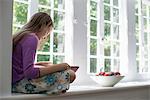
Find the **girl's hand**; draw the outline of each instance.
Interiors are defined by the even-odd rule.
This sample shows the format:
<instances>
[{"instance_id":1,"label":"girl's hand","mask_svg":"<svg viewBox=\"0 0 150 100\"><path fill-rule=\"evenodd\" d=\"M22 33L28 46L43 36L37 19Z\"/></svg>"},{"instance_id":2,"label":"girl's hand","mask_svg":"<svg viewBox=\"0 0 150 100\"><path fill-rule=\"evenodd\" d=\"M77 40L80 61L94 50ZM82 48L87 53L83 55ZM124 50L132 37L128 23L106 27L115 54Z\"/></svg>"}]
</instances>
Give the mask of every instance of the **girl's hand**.
<instances>
[{"instance_id":1,"label":"girl's hand","mask_svg":"<svg viewBox=\"0 0 150 100\"><path fill-rule=\"evenodd\" d=\"M62 63L60 64L66 68L64 69L71 69L70 65L67 63Z\"/></svg>"},{"instance_id":2,"label":"girl's hand","mask_svg":"<svg viewBox=\"0 0 150 100\"><path fill-rule=\"evenodd\" d=\"M71 68L69 64L65 63L62 63L58 64L48 64L44 66L46 67L41 67L40 70L40 77L44 76L45 75L59 71L70 70Z\"/></svg>"}]
</instances>

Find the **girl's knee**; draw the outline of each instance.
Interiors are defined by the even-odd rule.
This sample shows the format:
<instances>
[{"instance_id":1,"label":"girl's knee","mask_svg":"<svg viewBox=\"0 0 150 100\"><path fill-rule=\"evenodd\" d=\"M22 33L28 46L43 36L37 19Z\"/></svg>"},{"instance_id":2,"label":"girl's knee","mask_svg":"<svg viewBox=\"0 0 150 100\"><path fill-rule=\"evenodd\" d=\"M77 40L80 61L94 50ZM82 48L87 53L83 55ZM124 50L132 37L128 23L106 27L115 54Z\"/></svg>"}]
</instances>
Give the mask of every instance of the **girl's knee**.
<instances>
[{"instance_id":1,"label":"girl's knee","mask_svg":"<svg viewBox=\"0 0 150 100\"><path fill-rule=\"evenodd\" d=\"M70 76L70 83L71 83L75 80L76 76L74 71L70 69L69 71L68 69L68 72Z\"/></svg>"}]
</instances>

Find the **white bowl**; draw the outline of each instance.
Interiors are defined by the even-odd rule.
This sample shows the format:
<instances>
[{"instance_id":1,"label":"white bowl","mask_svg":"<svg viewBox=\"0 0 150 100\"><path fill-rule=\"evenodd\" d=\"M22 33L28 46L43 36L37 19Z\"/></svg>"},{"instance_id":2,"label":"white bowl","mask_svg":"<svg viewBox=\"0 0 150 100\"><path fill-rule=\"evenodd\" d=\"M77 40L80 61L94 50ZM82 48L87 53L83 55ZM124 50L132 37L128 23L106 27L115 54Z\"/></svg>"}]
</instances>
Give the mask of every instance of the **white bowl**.
<instances>
[{"instance_id":1,"label":"white bowl","mask_svg":"<svg viewBox=\"0 0 150 100\"><path fill-rule=\"evenodd\" d=\"M124 76L90 76L93 80L101 86L106 87L112 87L118 83Z\"/></svg>"}]
</instances>

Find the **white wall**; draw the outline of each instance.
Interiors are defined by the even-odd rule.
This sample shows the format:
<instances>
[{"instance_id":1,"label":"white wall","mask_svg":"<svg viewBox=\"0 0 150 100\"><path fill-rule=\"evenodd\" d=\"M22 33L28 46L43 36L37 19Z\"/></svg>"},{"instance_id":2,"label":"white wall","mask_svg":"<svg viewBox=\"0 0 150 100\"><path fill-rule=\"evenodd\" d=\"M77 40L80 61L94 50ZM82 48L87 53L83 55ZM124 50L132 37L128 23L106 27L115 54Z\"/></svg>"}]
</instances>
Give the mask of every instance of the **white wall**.
<instances>
[{"instance_id":1,"label":"white wall","mask_svg":"<svg viewBox=\"0 0 150 100\"><path fill-rule=\"evenodd\" d=\"M12 1L14 0L0 0L0 96L4 96L12 94L11 93L10 88L11 90L11 43L12 45L11 41L12 41L11 37L10 33L11 35L12 23Z\"/></svg>"}]
</instances>

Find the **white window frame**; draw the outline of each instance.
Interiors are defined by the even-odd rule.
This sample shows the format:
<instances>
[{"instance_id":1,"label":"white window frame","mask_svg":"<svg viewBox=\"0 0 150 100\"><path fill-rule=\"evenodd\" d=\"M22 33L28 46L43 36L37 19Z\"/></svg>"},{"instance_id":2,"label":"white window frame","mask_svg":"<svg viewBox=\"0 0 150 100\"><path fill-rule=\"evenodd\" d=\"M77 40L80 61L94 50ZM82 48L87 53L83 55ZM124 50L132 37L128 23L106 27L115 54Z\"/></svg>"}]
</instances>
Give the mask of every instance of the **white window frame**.
<instances>
[{"instance_id":1,"label":"white window frame","mask_svg":"<svg viewBox=\"0 0 150 100\"><path fill-rule=\"evenodd\" d=\"M51 55L50 53L52 53L52 55L64 56L65 58L65 62L69 63L70 65L74 65L73 62L72 57L73 59L72 54L73 56L72 50L73 52L72 46L72 42L66 42L68 41L72 41L73 37L72 39L73 33L73 14L72 10L73 12L73 8L72 4L73 6L72 0L67 0L66 2L65 0L65 5L68 5L66 6L65 6L65 10L63 10L64 13L65 11L65 27L64 31L60 31L56 30L52 32L60 32L65 33L65 44L64 42L65 48L63 49L65 49L64 53L57 53L53 52L53 46L50 47L50 51L45 53L41 52L43 51L38 51L36 55L37 56L38 54L47 55ZM28 20L34 13L38 12L38 6L39 8L38 0L29 0L29 4L30 2L28 10L29 11L28 16ZM53 12L54 10L59 11L61 11L62 13L62 10L54 8L51 8L52 11L51 12L52 18L53 16ZM50 37L53 42L53 35L52 33ZM50 58L51 62L53 60L53 56L52 56ZM49 0L52 2L53 4L53 0ZM48 6L44 6L45 8ZM52 43L51 41L51 45L53 45ZM37 57L36 58L37 60Z\"/></svg>"},{"instance_id":2,"label":"white window frame","mask_svg":"<svg viewBox=\"0 0 150 100\"><path fill-rule=\"evenodd\" d=\"M93 74L91 73L90 72L90 59L92 58L97 59L96 70L98 74L98 69L100 69L98 65L100 65L100 60L98 59L102 56L97 56L100 55L99 49L100 37L99 32L100 34L100 27L97 27L96 33L97 31L96 35L98 36L90 36L90 20L94 20L97 21L97 26L101 26L99 25L100 23L100 17L101 19L100 14L100 0L87 0L87 73L89 74ZM90 2L93 1L97 3L97 16L96 14L97 18L94 18L90 16ZM97 44L96 53L98 54L94 55L90 55L90 41L91 39L95 39Z\"/></svg>"},{"instance_id":3,"label":"white window frame","mask_svg":"<svg viewBox=\"0 0 150 100\"><path fill-rule=\"evenodd\" d=\"M106 3L104 4L104 2L102 0L88 0L88 8L87 8L89 12L88 13L87 16L88 16L88 32L87 33L88 33L88 41L87 41L88 42L87 45L88 45L88 54L87 55L88 55L88 59L87 60L88 60L88 72L89 74L92 74L92 73L90 73L90 58L96 58L97 59L97 65L96 65L96 73L99 73L101 68L101 71L104 71L104 67L105 65L104 65L104 60L107 59L111 60L111 67L110 67L111 71L119 71L119 69L117 69L117 67L114 67L114 62L112 61L116 60L120 62L120 39L119 40L113 38L113 34L114 32L113 32L113 26L116 25L119 27L119 34L118 34L119 35L119 39L122 34L120 34L122 32L120 31L121 24L120 23L122 23L120 22L120 18L122 18L120 17L121 14L120 14L121 13L121 10L122 8L121 8L121 1L120 0L118 0L118 6L115 6L112 4L112 2L110 2L110 4L107 4ZM116 42L116 43L119 43L119 56L118 57L115 57L113 56L113 43L111 44L111 48L110 49L111 51L110 51L111 52L111 56L106 56L104 55L104 46L105 44L104 44L104 24L105 24L105 22L108 22L111 26L110 32L111 32L110 36L111 36L111 39L109 40L110 42ZM90 17L90 9L88 9L88 8L90 8L90 4L89 1L94 1L97 2L97 5L99 5L97 6L97 18L96 19L94 18L95 20L97 20L97 36L90 36L90 20L93 19L92 17ZM90 55L90 46L89 45L90 45L90 40L92 38L97 40L97 54L93 56L93 55ZM106 21L104 20L104 5L106 5L107 6L110 7L110 11L112 12L110 13L110 21ZM115 8L119 10L119 22L117 23L113 21L113 12L114 11L113 8ZM100 2L102 2L100 3ZM119 64L120 65L120 63Z\"/></svg>"},{"instance_id":4,"label":"white window frame","mask_svg":"<svg viewBox=\"0 0 150 100\"><path fill-rule=\"evenodd\" d=\"M140 72L139 73L138 72L136 74L136 78L140 80L147 80L147 79L150 79L150 66L148 66L148 72ZM143 45L143 41L145 41L143 39L145 39L143 38L143 33L145 32L143 31L143 15L142 14L140 15L141 20L139 20L140 24L142 24L141 26L142 26L141 28L141 33L140 34L141 34L141 41L142 43L140 45ZM149 0L142 0L142 3L146 4L146 5L150 6L150 1ZM141 60L141 63L143 63L144 60L143 60L143 57L144 55L141 55L142 56L142 58L139 59ZM150 65L150 59L149 59L150 57L148 57L148 65ZM143 49L143 46L140 47L140 49ZM143 51L142 50L140 51L141 53L144 54L142 53ZM149 23L147 23L149 28ZM149 33L148 34L150 33L150 31L148 29ZM141 12L141 9L140 9L140 12ZM141 67L143 64L141 64ZM149 43L148 46L150 45ZM150 49L147 49L150 50ZM148 51L149 54L149 51ZM150 48L148 47L148 48Z\"/></svg>"}]
</instances>

